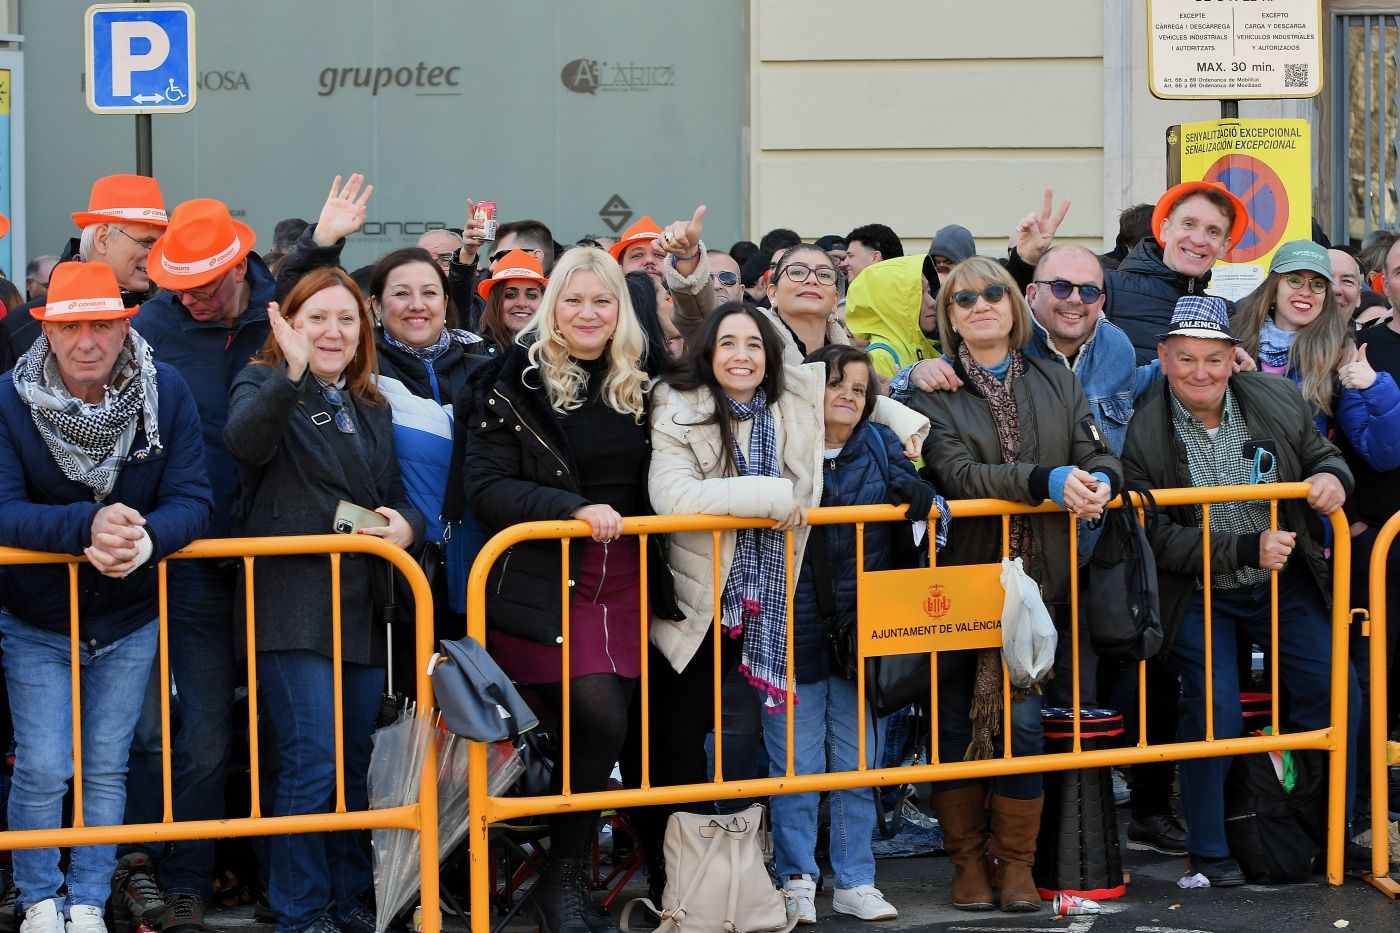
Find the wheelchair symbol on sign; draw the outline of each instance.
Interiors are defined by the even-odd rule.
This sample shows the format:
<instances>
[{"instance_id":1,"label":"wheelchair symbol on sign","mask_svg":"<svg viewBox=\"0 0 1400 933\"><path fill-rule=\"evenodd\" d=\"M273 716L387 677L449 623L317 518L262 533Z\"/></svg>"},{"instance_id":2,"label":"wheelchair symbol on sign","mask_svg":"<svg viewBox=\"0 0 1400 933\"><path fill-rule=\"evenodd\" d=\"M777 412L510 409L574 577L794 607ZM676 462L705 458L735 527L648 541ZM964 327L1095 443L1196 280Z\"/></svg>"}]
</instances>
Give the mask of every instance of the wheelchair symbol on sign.
<instances>
[{"instance_id":1,"label":"wheelchair symbol on sign","mask_svg":"<svg viewBox=\"0 0 1400 933\"><path fill-rule=\"evenodd\" d=\"M176 83L174 78L169 78L169 85L164 93L166 99L172 102L179 102L186 99L187 95Z\"/></svg>"}]
</instances>

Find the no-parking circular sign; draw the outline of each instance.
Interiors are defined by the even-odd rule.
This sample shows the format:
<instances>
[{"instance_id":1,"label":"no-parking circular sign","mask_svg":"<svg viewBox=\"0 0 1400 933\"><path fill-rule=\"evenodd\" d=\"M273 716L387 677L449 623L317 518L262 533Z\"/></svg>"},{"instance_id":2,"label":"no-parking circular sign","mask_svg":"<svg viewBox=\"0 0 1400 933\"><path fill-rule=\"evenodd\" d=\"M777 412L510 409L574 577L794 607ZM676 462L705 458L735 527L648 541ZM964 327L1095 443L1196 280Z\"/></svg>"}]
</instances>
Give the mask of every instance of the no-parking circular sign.
<instances>
[{"instance_id":1,"label":"no-parking circular sign","mask_svg":"<svg viewBox=\"0 0 1400 933\"><path fill-rule=\"evenodd\" d=\"M1289 217L1289 199L1287 189L1276 171L1265 162L1255 157L1238 153L1221 156L1206 172L1203 180L1221 183L1244 202L1249 216L1245 230L1238 243L1234 244L1224 258L1230 263L1251 263L1269 254L1282 242L1287 230Z\"/></svg>"}]
</instances>

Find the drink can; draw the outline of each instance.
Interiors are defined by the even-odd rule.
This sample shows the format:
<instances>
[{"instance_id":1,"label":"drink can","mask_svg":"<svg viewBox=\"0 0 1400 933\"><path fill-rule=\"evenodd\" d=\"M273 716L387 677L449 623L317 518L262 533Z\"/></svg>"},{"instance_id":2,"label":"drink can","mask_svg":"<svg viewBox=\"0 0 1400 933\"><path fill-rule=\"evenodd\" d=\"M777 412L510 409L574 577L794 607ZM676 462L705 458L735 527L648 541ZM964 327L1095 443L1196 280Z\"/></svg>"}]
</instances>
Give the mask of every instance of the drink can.
<instances>
[{"instance_id":1,"label":"drink can","mask_svg":"<svg viewBox=\"0 0 1400 933\"><path fill-rule=\"evenodd\" d=\"M1101 907L1097 902L1091 899L1057 892L1052 901L1052 911L1055 916L1096 915L1101 912Z\"/></svg>"},{"instance_id":2,"label":"drink can","mask_svg":"<svg viewBox=\"0 0 1400 933\"><path fill-rule=\"evenodd\" d=\"M484 230L482 238L485 241L492 241L496 239L498 227L497 214L497 204L493 201L480 201L476 203L473 219L484 223Z\"/></svg>"}]
</instances>

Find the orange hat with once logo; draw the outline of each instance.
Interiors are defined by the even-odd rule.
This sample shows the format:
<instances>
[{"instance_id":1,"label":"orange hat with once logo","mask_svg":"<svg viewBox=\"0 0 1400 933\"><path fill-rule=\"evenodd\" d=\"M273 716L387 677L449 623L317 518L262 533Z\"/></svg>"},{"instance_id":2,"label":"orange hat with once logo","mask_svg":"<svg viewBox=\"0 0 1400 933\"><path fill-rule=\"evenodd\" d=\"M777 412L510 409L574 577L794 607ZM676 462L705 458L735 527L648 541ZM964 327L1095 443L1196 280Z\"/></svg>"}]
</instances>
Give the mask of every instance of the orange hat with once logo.
<instances>
[{"instance_id":1,"label":"orange hat with once logo","mask_svg":"<svg viewBox=\"0 0 1400 933\"><path fill-rule=\"evenodd\" d=\"M54 269L50 279L46 305L32 310L32 316L41 321L108 320L128 318L137 313L139 305L127 308L123 306L120 287L111 266L100 262L60 262Z\"/></svg>"},{"instance_id":2,"label":"orange hat with once logo","mask_svg":"<svg viewBox=\"0 0 1400 933\"><path fill-rule=\"evenodd\" d=\"M196 288L214 280L240 261L252 250L256 236L251 227L233 219L227 206L216 199L200 198L184 202L175 209L166 232L152 248L147 264L148 276L159 286L173 290Z\"/></svg>"},{"instance_id":3,"label":"orange hat with once logo","mask_svg":"<svg viewBox=\"0 0 1400 933\"><path fill-rule=\"evenodd\" d=\"M99 178L92 187L87 211L72 214L73 221L81 228L94 224L115 222L144 223L163 227L167 225L168 217L157 181L153 178L136 175L119 174Z\"/></svg>"},{"instance_id":4,"label":"orange hat with once logo","mask_svg":"<svg viewBox=\"0 0 1400 933\"><path fill-rule=\"evenodd\" d=\"M541 263L532 255L520 249L513 249L498 261L492 271L492 276L479 284L477 292L484 301L496 284L512 279L520 279L538 282L542 286L548 285L548 279L544 276Z\"/></svg>"},{"instance_id":5,"label":"orange hat with once logo","mask_svg":"<svg viewBox=\"0 0 1400 933\"><path fill-rule=\"evenodd\" d=\"M649 216L645 215L627 229L620 240L609 248L610 254L620 262L623 252L630 246L638 242L657 239L662 236L662 229Z\"/></svg>"},{"instance_id":6,"label":"orange hat with once logo","mask_svg":"<svg viewBox=\"0 0 1400 933\"><path fill-rule=\"evenodd\" d=\"M1210 191L1222 194L1230 201L1234 209L1234 219L1229 232L1229 242L1231 247L1238 245L1249 223L1248 212L1242 200L1220 183L1198 180L1183 182L1172 187L1159 199L1153 211L1152 222L1153 233L1159 245L1166 246L1161 232L1164 223L1177 203L1190 195L1206 191Z\"/></svg>"}]
</instances>

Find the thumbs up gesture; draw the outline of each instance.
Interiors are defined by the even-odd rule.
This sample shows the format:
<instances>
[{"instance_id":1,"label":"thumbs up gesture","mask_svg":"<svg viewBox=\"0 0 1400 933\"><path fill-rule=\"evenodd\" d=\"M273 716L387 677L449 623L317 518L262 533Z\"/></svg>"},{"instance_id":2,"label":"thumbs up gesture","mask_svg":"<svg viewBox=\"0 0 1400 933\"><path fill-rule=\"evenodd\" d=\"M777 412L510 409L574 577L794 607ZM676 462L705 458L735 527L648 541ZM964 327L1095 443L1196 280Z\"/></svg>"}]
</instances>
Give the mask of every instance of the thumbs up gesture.
<instances>
[{"instance_id":1,"label":"thumbs up gesture","mask_svg":"<svg viewBox=\"0 0 1400 933\"><path fill-rule=\"evenodd\" d=\"M1375 381L1378 374L1367 361L1367 345L1363 344L1356 350L1352 361L1340 367L1338 373L1340 382L1344 387L1363 391L1369 388Z\"/></svg>"}]
</instances>

